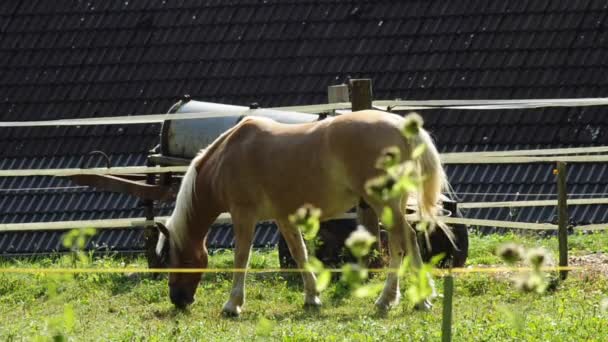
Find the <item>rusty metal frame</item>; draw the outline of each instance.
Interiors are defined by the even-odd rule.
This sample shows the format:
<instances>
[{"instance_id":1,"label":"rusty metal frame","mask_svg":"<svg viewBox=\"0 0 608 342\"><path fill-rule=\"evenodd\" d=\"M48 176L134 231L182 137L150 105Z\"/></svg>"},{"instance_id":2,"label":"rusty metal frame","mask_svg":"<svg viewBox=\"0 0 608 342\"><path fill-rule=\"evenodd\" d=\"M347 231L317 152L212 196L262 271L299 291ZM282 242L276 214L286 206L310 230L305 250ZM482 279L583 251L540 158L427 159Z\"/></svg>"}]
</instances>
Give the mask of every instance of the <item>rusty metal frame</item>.
<instances>
[{"instance_id":1,"label":"rusty metal frame","mask_svg":"<svg viewBox=\"0 0 608 342\"><path fill-rule=\"evenodd\" d=\"M151 200L168 201L174 199L177 193L177 188L170 185L155 185L143 183L137 180L144 178L145 182L145 176L135 175L120 176L106 175L74 175L69 177L74 183L81 185L85 185L112 192L125 193L135 196L144 200Z\"/></svg>"}]
</instances>

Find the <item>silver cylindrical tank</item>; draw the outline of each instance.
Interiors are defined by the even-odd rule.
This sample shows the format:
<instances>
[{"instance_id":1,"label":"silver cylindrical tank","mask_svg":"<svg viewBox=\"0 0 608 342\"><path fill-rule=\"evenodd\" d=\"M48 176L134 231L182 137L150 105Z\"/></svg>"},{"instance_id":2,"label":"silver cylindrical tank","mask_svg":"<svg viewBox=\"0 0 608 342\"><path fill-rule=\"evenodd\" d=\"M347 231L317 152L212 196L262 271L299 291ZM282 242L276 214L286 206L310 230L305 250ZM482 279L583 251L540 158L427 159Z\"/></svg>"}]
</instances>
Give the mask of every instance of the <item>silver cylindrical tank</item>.
<instances>
[{"instance_id":1,"label":"silver cylindrical tank","mask_svg":"<svg viewBox=\"0 0 608 342\"><path fill-rule=\"evenodd\" d=\"M245 116L257 116L269 118L279 122L292 124L316 121L320 118L316 115L294 112L279 111L267 109L251 109L247 107L196 101L189 101L175 108L174 113L223 113L227 116L178 120L164 120L161 132L161 155L182 158L192 158L202 149L209 145L221 134L235 125Z\"/></svg>"}]
</instances>

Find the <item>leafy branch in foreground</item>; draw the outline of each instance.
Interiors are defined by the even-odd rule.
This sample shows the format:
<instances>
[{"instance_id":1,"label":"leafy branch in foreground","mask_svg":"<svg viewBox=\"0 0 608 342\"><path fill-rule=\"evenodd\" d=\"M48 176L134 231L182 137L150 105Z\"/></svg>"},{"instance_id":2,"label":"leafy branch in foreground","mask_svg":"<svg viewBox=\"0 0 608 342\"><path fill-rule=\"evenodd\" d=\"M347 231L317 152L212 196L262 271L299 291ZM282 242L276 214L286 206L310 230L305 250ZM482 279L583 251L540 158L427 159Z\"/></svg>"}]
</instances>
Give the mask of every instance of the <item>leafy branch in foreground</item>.
<instances>
[{"instance_id":1,"label":"leafy branch in foreground","mask_svg":"<svg viewBox=\"0 0 608 342\"><path fill-rule=\"evenodd\" d=\"M522 246L514 243L508 243L500 246L497 250L497 255L508 264L513 266L522 261L531 267L531 271L527 272L523 272L515 276L513 280L516 288L523 292L530 292L543 293L549 288L553 281L550 275L543 271L543 267L550 258L549 252L544 248L538 248L526 249Z\"/></svg>"},{"instance_id":2,"label":"leafy branch in foreground","mask_svg":"<svg viewBox=\"0 0 608 342\"><path fill-rule=\"evenodd\" d=\"M314 273L317 277L316 289L319 293L326 289L330 282L331 278L331 274L330 270L326 269L323 263L315 257L315 242L320 226L320 222L321 210L309 204L306 204L298 209L295 213L289 216L290 222L298 228L302 234L305 240L307 240L309 249L309 260L305 267L308 271Z\"/></svg>"},{"instance_id":3,"label":"leafy branch in foreground","mask_svg":"<svg viewBox=\"0 0 608 342\"><path fill-rule=\"evenodd\" d=\"M375 164L376 168L384 171L382 175L368 180L365 185L366 193L382 203L386 203L392 200L403 198L407 194L420 194L425 175L421 174L418 162L426 150L426 144L416 145L415 141L423 128L423 118L414 112L405 117L405 121L402 127L401 132L404 137L413 147L407 159L403 160L400 149L395 146L384 148ZM434 294L431 274L433 266L441 259L442 254L432 259L431 264L424 264L417 268L412 264L409 255L398 272L399 277L406 276L410 285L406 291L408 299L414 303L418 303ZM386 229L393 229L395 219L393 211L390 207L385 206L380 215L380 220ZM383 287L375 285L361 286L355 290L355 295L360 297L377 294ZM427 242L429 241L429 221L422 220L415 228L424 232Z\"/></svg>"},{"instance_id":4,"label":"leafy branch in foreground","mask_svg":"<svg viewBox=\"0 0 608 342\"><path fill-rule=\"evenodd\" d=\"M289 215L289 221L293 224L301 231L303 235L305 240L311 240L315 238L319 230L320 226L320 222L321 210L309 204L306 204L298 209L295 214Z\"/></svg>"},{"instance_id":5,"label":"leafy branch in foreground","mask_svg":"<svg viewBox=\"0 0 608 342\"><path fill-rule=\"evenodd\" d=\"M351 290L355 291L354 294L357 297L364 297L379 292L383 286L379 285L373 285L361 286L369 277L368 270L364 262L364 258L369 254L372 246L377 239L362 225L359 225L356 230L352 232L345 242L351 253L356 259L357 263L348 263L342 266L342 276L341 281L347 285Z\"/></svg>"}]
</instances>

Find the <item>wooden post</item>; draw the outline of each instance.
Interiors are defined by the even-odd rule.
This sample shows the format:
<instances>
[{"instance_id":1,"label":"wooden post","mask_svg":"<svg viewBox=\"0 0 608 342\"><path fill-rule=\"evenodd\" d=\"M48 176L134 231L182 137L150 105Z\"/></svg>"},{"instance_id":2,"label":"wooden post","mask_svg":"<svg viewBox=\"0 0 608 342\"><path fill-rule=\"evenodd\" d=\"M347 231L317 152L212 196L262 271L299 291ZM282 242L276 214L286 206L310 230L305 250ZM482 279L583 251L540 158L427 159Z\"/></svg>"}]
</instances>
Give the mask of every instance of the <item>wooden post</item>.
<instances>
[{"instance_id":1,"label":"wooden post","mask_svg":"<svg viewBox=\"0 0 608 342\"><path fill-rule=\"evenodd\" d=\"M372 85L370 79L352 79L350 81L351 91L352 111L359 111L373 108L372 107Z\"/></svg>"},{"instance_id":2,"label":"wooden post","mask_svg":"<svg viewBox=\"0 0 608 342\"><path fill-rule=\"evenodd\" d=\"M331 103L350 102L349 95L348 85L344 84L330 86L328 86L328 103Z\"/></svg>"},{"instance_id":3,"label":"wooden post","mask_svg":"<svg viewBox=\"0 0 608 342\"><path fill-rule=\"evenodd\" d=\"M558 231L559 253L559 267L568 267L568 236L567 227L569 219L568 217L567 200L567 192L566 181L567 177L566 162L557 162L557 166L556 170L557 178L558 202ZM562 280L566 280L568 272L563 270L562 270L559 273Z\"/></svg>"},{"instance_id":4,"label":"wooden post","mask_svg":"<svg viewBox=\"0 0 608 342\"><path fill-rule=\"evenodd\" d=\"M443 304L442 327L442 342L450 342L452 339L452 320L453 286L453 276L450 274L444 277L444 293Z\"/></svg>"}]
</instances>

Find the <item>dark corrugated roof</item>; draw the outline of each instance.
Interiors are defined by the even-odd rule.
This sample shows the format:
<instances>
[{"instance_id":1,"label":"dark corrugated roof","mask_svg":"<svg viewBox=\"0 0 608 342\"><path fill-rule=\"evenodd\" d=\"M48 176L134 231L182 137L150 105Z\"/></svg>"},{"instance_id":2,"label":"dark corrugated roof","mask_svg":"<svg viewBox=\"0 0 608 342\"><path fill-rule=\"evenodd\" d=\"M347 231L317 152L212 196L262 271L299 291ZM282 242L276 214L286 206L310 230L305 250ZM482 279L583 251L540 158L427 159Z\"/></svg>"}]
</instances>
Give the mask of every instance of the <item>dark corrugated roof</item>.
<instances>
[{"instance_id":1,"label":"dark corrugated roof","mask_svg":"<svg viewBox=\"0 0 608 342\"><path fill-rule=\"evenodd\" d=\"M119 2L97 1L80 2L64 1L5 1L0 3L0 120L34 120L165 112L183 93L206 101L245 105L255 101L266 107L326 102L326 86L361 77L373 78L375 98L434 99L605 97L608 81L605 77L608 36L605 1L496 1L472 0L464 2L428 1L340 1L336 0L268 1L151 1ZM605 108L554 108L550 109L483 111L461 110L436 110L422 113L443 152L607 145ZM0 128L0 169L78 167L89 150L102 150L110 155L114 165L144 165L147 151L158 143L159 125L115 126L90 127ZM82 189L10 190L73 186L69 181L46 177L0 178L0 223L143 216L137 199ZM450 165L447 171L457 192L555 193L550 165ZM606 193L605 167L598 165L569 165L569 185L571 192ZM470 209L468 216L550 222L555 214L551 208L523 208L515 214L507 209ZM606 206L571 207L574 222L605 222ZM514 199L513 195L461 195L465 201ZM51 239L54 233L21 236L23 241ZM124 235L123 239L135 247L139 238ZM93 156L89 166L105 166L102 160ZM165 204L159 214L166 215L172 207ZM19 235L0 232L0 239Z\"/></svg>"}]
</instances>

